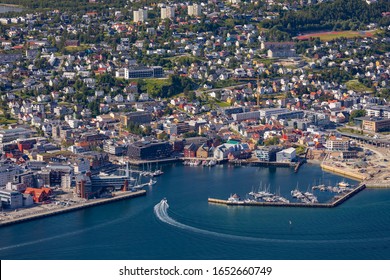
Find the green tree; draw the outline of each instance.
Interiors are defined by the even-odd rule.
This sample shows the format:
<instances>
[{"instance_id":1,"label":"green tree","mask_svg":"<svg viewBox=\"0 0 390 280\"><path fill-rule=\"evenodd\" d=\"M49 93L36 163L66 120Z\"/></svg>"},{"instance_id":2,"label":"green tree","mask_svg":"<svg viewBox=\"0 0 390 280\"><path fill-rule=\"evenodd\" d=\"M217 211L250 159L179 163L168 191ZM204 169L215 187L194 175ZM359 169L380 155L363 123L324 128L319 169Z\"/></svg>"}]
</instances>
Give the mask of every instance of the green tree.
<instances>
[{"instance_id":1,"label":"green tree","mask_svg":"<svg viewBox=\"0 0 390 280\"><path fill-rule=\"evenodd\" d=\"M350 122L353 122L355 118L357 118L362 117L366 115L366 111L364 110L355 110L351 112L349 119Z\"/></svg>"}]
</instances>

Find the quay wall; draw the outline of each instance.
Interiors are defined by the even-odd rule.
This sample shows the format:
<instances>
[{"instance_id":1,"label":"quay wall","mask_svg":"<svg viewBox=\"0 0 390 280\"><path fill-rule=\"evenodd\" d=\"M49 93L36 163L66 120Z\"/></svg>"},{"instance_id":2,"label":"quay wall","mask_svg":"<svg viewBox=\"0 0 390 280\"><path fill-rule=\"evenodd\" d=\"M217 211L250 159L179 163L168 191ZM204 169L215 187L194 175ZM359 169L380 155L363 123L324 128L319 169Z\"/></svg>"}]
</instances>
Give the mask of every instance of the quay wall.
<instances>
[{"instance_id":1,"label":"quay wall","mask_svg":"<svg viewBox=\"0 0 390 280\"><path fill-rule=\"evenodd\" d=\"M330 166L325 164L322 164L320 165L323 170L331 172L345 176L356 180L363 181L367 176L363 174L351 172L352 171L343 170L342 168Z\"/></svg>"},{"instance_id":2,"label":"quay wall","mask_svg":"<svg viewBox=\"0 0 390 280\"><path fill-rule=\"evenodd\" d=\"M146 190L139 190L139 191L120 194L110 198L105 198L93 200L90 200L82 204L68 206L64 208L48 210L47 212L43 213L36 214L29 216L22 217L7 221L0 221L0 227L24 222L41 218L56 215L65 213L79 210L104 204L115 202L121 200L128 199L140 196L146 195Z\"/></svg>"}]
</instances>

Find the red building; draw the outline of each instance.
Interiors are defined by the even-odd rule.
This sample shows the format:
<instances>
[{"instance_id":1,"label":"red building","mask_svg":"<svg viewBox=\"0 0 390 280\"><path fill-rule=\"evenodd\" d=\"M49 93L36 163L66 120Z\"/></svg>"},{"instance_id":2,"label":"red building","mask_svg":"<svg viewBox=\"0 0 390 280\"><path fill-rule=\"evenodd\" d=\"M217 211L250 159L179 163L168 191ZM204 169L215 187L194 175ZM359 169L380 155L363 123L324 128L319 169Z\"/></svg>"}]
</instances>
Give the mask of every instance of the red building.
<instances>
[{"instance_id":1,"label":"red building","mask_svg":"<svg viewBox=\"0 0 390 280\"><path fill-rule=\"evenodd\" d=\"M190 144L185 146L184 149L184 157L196 157L197 146L193 143Z\"/></svg>"},{"instance_id":2,"label":"red building","mask_svg":"<svg viewBox=\"0 0 390 280\"><path fill-rule=\"evenodd\" d=\"M52 193L52 190L49 188L35 188L27 187L24 193L26 194L30 194L32 196L35 203L39 203L45 201L43 200L47 200Z\"/></svg>"}]
</instances>

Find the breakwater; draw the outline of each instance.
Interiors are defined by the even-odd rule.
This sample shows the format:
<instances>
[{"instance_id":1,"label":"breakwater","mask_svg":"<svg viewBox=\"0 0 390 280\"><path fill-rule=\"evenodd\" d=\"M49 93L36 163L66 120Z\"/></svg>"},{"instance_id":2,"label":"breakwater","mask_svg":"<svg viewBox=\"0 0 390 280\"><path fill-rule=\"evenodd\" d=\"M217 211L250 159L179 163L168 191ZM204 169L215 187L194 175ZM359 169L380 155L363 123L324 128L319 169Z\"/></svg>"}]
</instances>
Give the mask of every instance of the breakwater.
<instances>
[{"instance_id":1,"label":"breakwater","mask_svg":"<svg viewBox=\"0 0 390 280\"><path fill-rule=\"evenodd\" d=\"M146 195L146 190L140 190L135 192L128 192L118 193L114 196L109 198L105 198L89 200L83 203L69 206L65 206L64 208L50 209L42 213L35 214L29 215L28 214L23 217L14 218L10 220L2 221L0 223L0 227L24 222L41 218L65 213L79 210L104 204L115 202L121 200L128 199L136 197Z\"/></svg>"},{"instance_id":2,"label":"breakwater","mask_svg":"<svg viewBox=\"0 0 390 280\"><path fill-rule=\"evenodd\" d=\"M353 190L335 199L331 202L327 203L294 203L272 202L267 202L245 201L232 201L210 198L208 200L209 203L222 204L230 206L261 206L284 207L294 207L317 208L332 208L337 206L341 204L347 200L354 195L366 188L366 184L361 184Z\"/></svg>"}]
</instances>

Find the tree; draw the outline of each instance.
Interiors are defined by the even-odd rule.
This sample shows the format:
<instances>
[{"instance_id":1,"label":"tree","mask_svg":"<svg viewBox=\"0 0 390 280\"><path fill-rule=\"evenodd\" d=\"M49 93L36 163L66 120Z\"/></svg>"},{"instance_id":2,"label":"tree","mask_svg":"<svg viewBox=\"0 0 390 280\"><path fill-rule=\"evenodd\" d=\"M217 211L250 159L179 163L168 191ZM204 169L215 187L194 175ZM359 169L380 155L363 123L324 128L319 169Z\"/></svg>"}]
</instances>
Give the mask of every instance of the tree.
<instances>
[{"instance_id":1,"label":"tree","mask_svg":"<svg viewBox=\"0 0 390 280\"><path fill-rule=\"evenodd\" d=\"M265 140L264 141L264 145L266 146L270 146L279 144L280 140L279 138L274 136L274 137L269 138Z\"/></svg>"},{"instance_id":2,"label":"tree","mask_svg":"<svg viewBox=\"0 0 390 280\"><path fill-rule=\"evenodd\" d=\"M366 111L364 110L355 110L351 112L349 120L351 122L353 122L355 118L357 118L362 117L366 115Z\"/></svg>"}]
</instances>

